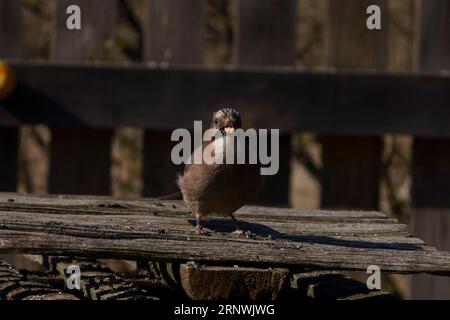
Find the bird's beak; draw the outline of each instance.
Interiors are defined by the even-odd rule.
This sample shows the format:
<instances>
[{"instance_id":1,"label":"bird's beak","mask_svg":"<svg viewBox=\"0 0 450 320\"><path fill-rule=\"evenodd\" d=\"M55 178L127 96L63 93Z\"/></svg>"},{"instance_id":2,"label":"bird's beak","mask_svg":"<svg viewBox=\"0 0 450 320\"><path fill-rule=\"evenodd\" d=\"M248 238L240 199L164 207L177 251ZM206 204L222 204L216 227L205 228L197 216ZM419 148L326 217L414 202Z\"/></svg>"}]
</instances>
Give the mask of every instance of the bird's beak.
<instances>
[{"instance_id":1,"label":"bird's beak","mask_svg":"<svg viewBox=\"0 0 450 320\"><path fill-rule=\"evenodd\" d=\"M225 127L224 130L225 132L231 134L235 132L235 128L233 127Z\"/></svg>"}]
</instances>

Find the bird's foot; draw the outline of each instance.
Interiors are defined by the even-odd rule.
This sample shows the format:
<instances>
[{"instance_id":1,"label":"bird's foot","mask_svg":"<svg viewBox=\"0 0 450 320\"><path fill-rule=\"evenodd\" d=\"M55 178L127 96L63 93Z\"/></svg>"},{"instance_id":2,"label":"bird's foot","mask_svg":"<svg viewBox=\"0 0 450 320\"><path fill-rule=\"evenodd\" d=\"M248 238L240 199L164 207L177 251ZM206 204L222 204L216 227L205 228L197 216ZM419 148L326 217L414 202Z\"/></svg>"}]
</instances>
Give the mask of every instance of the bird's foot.
<instances>
[{"instance_id":1,"label":"bird's foot","mask_svg":"<svg viewBox=\"0 0 450 320\"><path fill-rule=\"evenodd\" d=\"M204 235L206 236L210 234L202 228L204 227L197 227L196 229L196 233L199 235Z\"/></svg>"},{"instance_id":2,"label":"bird's foot","mask_svg":"<svg viewBox=\"0 0 450 320\"><path fill-rule=\"evenodd\" d=\"M232 233L232 234L239 235L244 235L245 233L245 231L241 229L237 229L233 232Z\"/></svg>"},{"instance_id":3,"label":"bird's foot","mask_svg":"<svg viewBox=\"0 0 450 320\"><path fill-rule=\"evenodd\" d=\"M237 229L233 232L231 233L234 235L238 235L236 236L247 238L247 239L254 238L254 234L250 231L249 230L245 231L241 229Z\"/></svg>"}]
</instances>

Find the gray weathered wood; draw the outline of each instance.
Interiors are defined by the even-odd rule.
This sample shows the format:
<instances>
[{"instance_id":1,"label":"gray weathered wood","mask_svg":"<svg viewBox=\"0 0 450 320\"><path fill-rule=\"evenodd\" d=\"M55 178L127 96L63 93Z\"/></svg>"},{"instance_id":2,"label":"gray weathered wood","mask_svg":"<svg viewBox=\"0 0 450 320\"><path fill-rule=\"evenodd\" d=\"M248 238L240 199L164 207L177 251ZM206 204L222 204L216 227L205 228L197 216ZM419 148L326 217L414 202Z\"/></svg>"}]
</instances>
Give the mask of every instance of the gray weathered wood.
<instances>
[{"instance_id":1,"label":"gray weathered wood","mask_svg":"<svg viewBox=\"0 0 450 320\"><path fill-rule=\"evenodd\" d=\"M295 0L280 1L272 0L238 0L236 4L236 38L233 51L233 59L235 64L241 66L271 66L276 65L293 66L295 56L295 40L297 4ZM284 133L280 137L279 160L279 170L277 174L267 178L263 187L252 200L254 203L288 205L289 199L290 166L291 150L290 135ZM244 117L243 121L244 126L251 127L255 124ZM228 106L241 108L239 104L231 104ZM272 106L273 111L279 106Z\"/></svg>"},{"instance_id":2,"label":"gray weathered wood","mask_svg":"<svg viewBox=\"0 0 450 320\"><path fill-rule=\"evenodd\" d=\"M435 139L416 138L413 145L412 174L412 189L411 194L413 210L412 215L414 234L440 249L450 251L449 237L450 221L450 203L449 199L450 185L450 140L445 138ZM450 66L450 47L448 39L450 38L450 2L440 0L430 0L424 1L418 0L417 5L417 14L416 63L416 71L435 71L448 70ZM446 278L421 275L413 277L411 288L411 297L419 299L450 299L450 279ZM430 105L434 104L434 100L430 100ZM439 112L435 114L436 118L440 116Z\"/></svg>"},{"instance_id":3,"label":"gray weathered wood","mask_svg":"<svg viewBox=\"0 0 450 320\"><path fill-rule=\"evenodd\" d=\"M76 214L111 215L147 215L150 213L155 215L172 216L189 216L190 214L182 201L163 201L149 198L130 200L98 196L54 195L36 195L9 193L0 193L0 210L5 211L24 211L32 213L65 214L65 213ZM395 223L396 219L390 219L385 215L379 212L373 211L344 211L322 210L302 210L294 209L246 206L237 211L237 216L247 219L270 220L276 220L315 221L324 223L329 222L333 223L338 222L361 222L368 223L372 222L381 223Z\"/></svg>"},{"instance_id":4,"label":"gray weathered wood","mask_svg":"<svg viewBox=\"0 0 450 320\"><path fill-rule=\"evenodd\" d=\"M51 132L52 138L50 156L49 192L54 193L101 194L110 194L110 166L112 130L108 129L101 130L82 128L70 128L52 127ZM62 0L56 2L54 8L54 18L51 51L51 59L60 61L75 60L109 60L106 55L108 43L114 40L114 35L117 22L117 1ZM78 5L81 10L81 30L69 30L66 26L67 15L66 10L69 5ZM82 94L78 99L87 99ZM100 113L96 117L103 117Z\"/></svg>"},{"instance_id":5,"label":"gray weathered wood","mask_svg":"<svg viewBox=\"0 0 450 320\"><path fill-rule=\"evenodd\" d=\"M331 134L366 134L407 133L423 136L450 136L450 128L446 120L450 117L448 105L450 98L450 76L443 74L404 74L331 72L315 73L303 72L290 69L267 69L261 68L222 70L205 70L201 68L188 68L164 69L145 66L95 66L83 64L68 65L39 63L16 62L12 64L21 83L16 95L5 101L0 101L0 126L43 123L56 126L79 126L99 128L110 128L120 126L131 126L156 129L192 128L194 119L209 119L209 115L220 105L239 105L245 123L256 128L279 128L285 132L297 130Z\"/></svg>"},{"instance_id":6,"label":"gray weathered wood","mask_svg":"<svg viewBox=\"0 0 450 320\"><path fill-rule=\"evenodd\" d=\"M325 207L344 208L377 209L379 202L379 189L381 170L382 137L373 136L358 137L352 136L323 136L319 138L322 143L322 158L323 168L321 205ZM350 0L337 1L329 0L329 14L328 35L329 43L328 60L329 66L339 69L382 69L386 67L387 61L387 27L386 23L387 9L386 1ZM369 30L366 26L366 8L373 3L381 8L382 16L382 30Z\"/></svg>"},{"instance_id":7,"label":"gray weathered wood","mask_svg":"<svg viewBox=\"0 0 450 320\"><path fill-rule=\"evenodd\" d=\"M98 258L141 259L175 262L195 261L211 264L234 264L245 266L334 269L351 270L366 270L367 266L373 264L380 266L382 272L408 273L423 272L446 275L450 274L450 254L439 251L417 240L408 237L409 233L405 225L398 224L394 221L381 223L374 221L346 221L325 222L304 219L306 215L314 216L314 212L304 213L301 221L276 217L260 220L256 217L241 218L243 227L252 232L247 239L232 235L233 225L230 219L214 219L206 222L205 226L211 236L200 236L195 233L194 227L195 221L184 208L179 212L183 204L154 200L118 201L104 197L87 199L84 204L81 198L68 198L67 210L56 214L58 202L58 197L49 197L40 202L41 206L38 213L31 210L20 209L20 205L33 205L24 200L27 196L2 194L2 204L19 205L16 209L4 206L0 209L0 253L39 253L43 254L87 256ZM85 206L86 210L72 208L77 204ZM273 207L272 212L284 211ZM136 207L140 208L140 213L134 213ZM44 205L54 207L46 210ZM295 212L287 209L286 214ZM318 212L323 215L332 213ZM369 212L369 216L378 216ZM147 214L143 214L144 207Z\"/></svg>"}]
</instances>

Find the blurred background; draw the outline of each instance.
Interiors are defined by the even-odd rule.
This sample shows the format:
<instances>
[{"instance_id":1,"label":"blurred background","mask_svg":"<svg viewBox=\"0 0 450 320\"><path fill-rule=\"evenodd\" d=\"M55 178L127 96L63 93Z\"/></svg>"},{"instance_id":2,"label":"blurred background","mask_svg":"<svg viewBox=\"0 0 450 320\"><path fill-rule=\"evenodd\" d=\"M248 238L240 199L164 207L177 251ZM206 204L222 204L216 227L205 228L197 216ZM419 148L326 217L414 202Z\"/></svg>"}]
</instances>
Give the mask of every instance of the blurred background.
<instances>
[{"instance_id":1,"label":"blurred background","mask_svg":"<svg viewBox=\"0 0 450 320\"><path fill-rule=\"evenodd\" d=\"M92 4L97 1L0 0L0 57L9 60L23 59L37 61L97 61L127 64L145 63L204 66L215 69L236 66L290 67L303 72L350 71L384 71L402 74L420 70L441 71L450 66L450 1L378 0L286 0L198 0L186 1L114 0L102 1L102 5ZM414 206L414 197L413 176L428 181L422 165L428 165L433 176L426 192L447 195L450 190L450 142L441 136L426 142L411 135L387 132L379 135L320 134L298 131L283 132L281 139L281 171L276 177L271 177L253 203L308 209L322 208L380 210L410 225L414 234L441 249L450 249L448 200ZM174 178L182 168L170 165L170 131L135 127L120 127L105 129L88 129L53 127L43 124L29 125L25 124L12 133L10 128L0 128L0 155L3 159L11 154L11 139L17 139L17 164L10 182L0 182L1 191L36 193L108 194L126 198L157 196L175 191ZM390 276L384 280L392 291L405 298L450 298L450 282L445 278L425 276ZM426 59L442 61L429 68L421 62L421 48L426 41L421 35L424 21L442 21L441 28L430 31L436 36L431 45L436 52L428 50ZM82 7L84 36L70 34L65 27L65 9L70 4L78 4ZM373 3L382 8L382 30L369 31L366 27L366 8ZM84 155L90 156L89 169L81 168Z\"/></svg>"}]
</instances>

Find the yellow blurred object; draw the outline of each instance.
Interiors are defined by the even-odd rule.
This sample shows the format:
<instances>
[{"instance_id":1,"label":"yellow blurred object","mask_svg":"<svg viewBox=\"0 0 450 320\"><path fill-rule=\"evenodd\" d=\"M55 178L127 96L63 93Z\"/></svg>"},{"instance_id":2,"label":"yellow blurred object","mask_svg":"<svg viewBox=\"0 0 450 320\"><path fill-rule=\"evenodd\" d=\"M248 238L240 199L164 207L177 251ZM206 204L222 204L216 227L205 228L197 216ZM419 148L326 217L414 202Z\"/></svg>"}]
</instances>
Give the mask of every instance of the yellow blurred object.
<instances>
[{"instance_id":1,"label":"yellow blurred object","mask_svg":"<svg viewBox=\"0 0 450 320\"><path fill-rule=\"evenodd\" d=\"M7 65L4 61L0 60L0 99L4 99L5 98L11 94L15 87L15 76L13 72Z\"/></svg>"}]
</instances>

